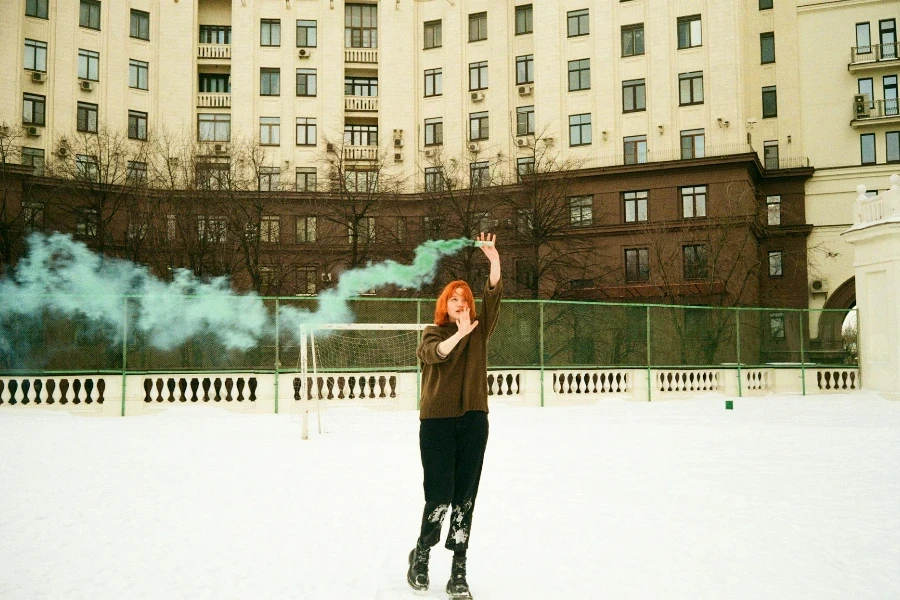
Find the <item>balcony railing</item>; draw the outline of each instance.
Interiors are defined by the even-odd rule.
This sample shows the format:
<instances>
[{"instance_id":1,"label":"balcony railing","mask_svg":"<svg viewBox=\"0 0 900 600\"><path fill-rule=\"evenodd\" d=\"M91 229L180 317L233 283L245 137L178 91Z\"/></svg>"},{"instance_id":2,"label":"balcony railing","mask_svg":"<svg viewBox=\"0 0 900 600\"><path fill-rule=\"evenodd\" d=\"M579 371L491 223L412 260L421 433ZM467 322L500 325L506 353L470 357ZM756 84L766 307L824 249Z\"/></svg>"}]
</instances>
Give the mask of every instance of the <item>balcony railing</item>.
<instances>
[{"instance_id":1,"label":"balcony railing","mask_svg":"<svg viewBox=\"0 0 900 600\"><path fill-rule=\"evenodd\" d=\"M888 44L879 44L863 46L856 46L851 48L851 66L861 65L886 61L896 61L900 56L900 43L890 43Z\"/></svg>"},{"instance_id":2,"label":"balcony railing","mask_svg":"<svg viewBox=\"0 0 900 600\"><path fill-rule=\"evenodd\" d=\"M374 48L345 48L345 62L350 63L378 63L378 50Z\"/></svg>"},{"instance_id":3,"label":"balcony railing","mask_svg":"<svg viewBox=\"0 0 900 600\"><path fill-rule=\"evenodd\" d=\"M345 111L362 112L378 112L378 98L373 96L345 96Z\"/></svg>"},{"instance_id":4,"label":"balcony railing","mask_svg":"<svg viewBox=\"0 0 900 600\"><path fill-rule=\"evenodd\" d=\"M343 146L343 159L353 161L373 161L378 159L378 146Z\"/></svg>"},{"instance_id":5,"label":"balcony railing","mask_svg":"<svg viewBox=\"0 0 900 600\"><path fill-rule=\"evenodd\" d=\"M198 58L209 59L231 59L231 46L223 44L199 44L198 49Z\"/></svg>"},{"instance_id":6,"label":"balcony railing","mask_svg":"<svg viewBox=\"0 0 900 600\"><path fill-rule=\"evenodd\" d=\"M857 188L858 194L855 206L854 225L865 225L900 216L900 175L894 174L889 179L891 185L890 189L873 197L866 196L866 188L862 185Z\"/></svg>"},{"instance_id":7,"label":"balcony railing","mask_svg":"<svg viewBox=\"0 0 900 600\"><path fill-rule=\"evenodd\" d=\"M897 98L873 100L867 103L864 102L858 103L854 100L854 121L869 119L900 117L900 105Z\"/></svg>"},{"instance_id":8,"label":"balcony railing","mask_svg":"<svg viewBox=\"0 0 900 600\"><path fill-rule=\"evenodd\" d=\"M197 108L230 108L231 104L231 93L199 93L197 99Z\"/></svg>"}]
</instances>

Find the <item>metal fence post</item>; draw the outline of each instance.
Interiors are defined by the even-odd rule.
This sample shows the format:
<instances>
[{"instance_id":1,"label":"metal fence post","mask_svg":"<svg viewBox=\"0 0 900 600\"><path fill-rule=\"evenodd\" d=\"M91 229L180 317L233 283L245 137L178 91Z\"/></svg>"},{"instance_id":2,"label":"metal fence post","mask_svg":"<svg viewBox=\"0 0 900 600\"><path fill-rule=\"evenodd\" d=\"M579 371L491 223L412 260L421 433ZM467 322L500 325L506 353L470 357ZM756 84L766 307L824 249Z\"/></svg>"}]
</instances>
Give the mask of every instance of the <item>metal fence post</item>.
<instances>
[{"instance_id":1,"label":"metal fence post","mask_svg":"<svg viewBox=\"0 0 900 600\"><path fill-rule=\"evenodd\" d=\"M739 307L734 309L736 313L736 354L737 366L738 388L738 398L742 397L742 368L741 347L740 332L741 310Z\"/></svg>"},{"instance_id":2,"label":"metal fence post","mask_svg":"<svg viewBox=\"0 0 900 600\"><path fill-rule=\"evenodd\" d=\"M646 319L647 323L646 328L647 363L647 381L648 389L647 393L648 397L648 402L652 401L652 383L651 364L652 366L651 357L651 316L650 305L646 305Z\"/></svg>"},{"instance_id":3,"label":"metal fence post","mask_svg":"<svg viewBox=\"0 0 900 600\"><path fill-rule=\"evenodd\" d=\"M801 371L801 375L802 395L806 396L806 377L804 343L803 324L804 318L808 318L808 312L803 311L801 310L799 319L800 345Z\"/></svg>"},{"instance_id":4,"label":"metal fence post","mask_svg":"<svg viewBox=\"0 0 900 600\"><path fill-rule=\"evenodd\" d=\"M279 409L279 382L280 360L280 334L279 311L279 298L275 297L275 336L274 389L274 413L278 415Z\"/></svg>"},{"instance_id":5,"label":"metal fence post","mask_svg":"<svg viewBox=\"0 0 900 600\"><path fill-rule=\"evenodd\" d=\"M540 391L540 406L545 407L544 388L544 370L545 366L544 353L544 301L539 301L539 341Z\"/></svg>"},{"instance_id":6,"label":"metal fence post","mask_svg":"<svg viewBox=\"0 0 900 600\"><path fill-rule=\"evenodd\" d=\"M416 406L417 410L421 408L421 364L416 356ZM416 324L421 325L421 298L416 298ZM422 329L417 329L417 347L421 343L422 337Z\"/></svg>"},{"instance_id":7,"label":"metal fence post","mask_svg":"<svg viewBox=\"0 0 900 600\"><path fill-rule=\"evenodd\" d=\"M128 323L128 296L124 296L123 301L122 343L122 376L121 399L121 407L120 416L125 416L126 398L127 357Z\"/></svg>"}]
</instances>

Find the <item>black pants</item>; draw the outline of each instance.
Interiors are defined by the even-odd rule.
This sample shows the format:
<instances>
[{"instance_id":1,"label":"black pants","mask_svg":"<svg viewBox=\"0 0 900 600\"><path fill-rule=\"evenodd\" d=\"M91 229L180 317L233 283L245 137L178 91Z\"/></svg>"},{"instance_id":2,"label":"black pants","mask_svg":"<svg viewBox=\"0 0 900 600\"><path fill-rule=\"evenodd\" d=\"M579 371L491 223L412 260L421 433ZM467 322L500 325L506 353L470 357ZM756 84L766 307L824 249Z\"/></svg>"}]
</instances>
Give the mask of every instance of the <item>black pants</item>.
<instances>
[{"instance_id":1,"label":"black pants","mask_svg":"<svg viewBox=\"0 0 900 600\"><path fill-rule=\"evenodd\" d=\"M442 520L447 511L452 507L450 527L445 546L456 552L465 552L470 536L474 506L479 484L489 429L487 412L470 411L459 417L434 419L425 419L420 422L420 449L424 475L425 508L423 512L419 542L423 545L434 546L439 542Z\"/></svg>"}]
</instances>

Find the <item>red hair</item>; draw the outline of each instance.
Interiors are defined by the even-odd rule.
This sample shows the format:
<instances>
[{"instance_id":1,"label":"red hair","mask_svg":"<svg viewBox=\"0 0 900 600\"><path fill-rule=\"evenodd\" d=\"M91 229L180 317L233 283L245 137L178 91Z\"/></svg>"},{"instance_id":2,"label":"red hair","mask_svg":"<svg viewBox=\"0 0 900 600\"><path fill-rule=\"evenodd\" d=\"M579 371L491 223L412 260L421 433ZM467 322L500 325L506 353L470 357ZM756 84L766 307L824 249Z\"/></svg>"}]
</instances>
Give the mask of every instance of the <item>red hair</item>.
<instances>
[{"instance_id":1,"label":"red hair","mask_svg":"<svg viewBox=\"0 0 900 600\"><path fill-rule=\"evenodd\" d=\"M469 307L470 313L470 317L473 321L476 316L474 297L469 285L464 280L457 280L449 283L445 287L438 298L435 310L435 316L434 321L436 325L441 326L449 324L450 320L448 315L447 304L449 298L454 294L457 289L462 288L463 297Z\"/></svg>"}]
</instances>

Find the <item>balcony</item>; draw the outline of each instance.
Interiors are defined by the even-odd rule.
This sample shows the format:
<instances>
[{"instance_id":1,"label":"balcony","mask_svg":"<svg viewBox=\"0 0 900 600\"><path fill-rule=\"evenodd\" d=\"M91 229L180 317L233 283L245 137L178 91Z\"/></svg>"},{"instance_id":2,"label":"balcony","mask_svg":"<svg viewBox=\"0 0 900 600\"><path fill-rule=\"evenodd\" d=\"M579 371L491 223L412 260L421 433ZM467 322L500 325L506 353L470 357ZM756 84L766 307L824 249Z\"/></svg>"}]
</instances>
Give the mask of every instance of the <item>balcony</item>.
<instances>
[{"instance_id":1,"label":"balcony","mask_svg":"<svg viewBox=\"0 0 900 600\"><path fill-rule=\"evenodd\" d=\"M231 93L199 93L197 99L197 108L231 108Z\"/></svg>"},{"instance_id":2,"label":"balcony","mask_svg":"<svg viewBox=\"0 0 900 600\"><path fill-rule=\"evenodd\" d=\"M343 148L343 159L347 161L376 161L378 158L378 146L349 146L345 145Z\"/></svg>"},{"instance_id":3,"label":"balcony","mask_svg":"<svg viewBox=\"0 0 900 600\"><path fill-rule=\"evenodd\" d=\"M345 96L345 112L359 112L364 113L377 112L379 104L378 101L378 97L372 96Z\"/></svg>"},{"instance_id":4,"label":"balcony","mask_svg":"<svg viewBox=\"0 0 900 600\"><path fill-rule=\"evenodd\" d=\"M353 63L374 64L378 64L378 50L375 48L345 48L345 63Z\"/></svg>"},{"instance_id":5,"label":"balcony","mask_svg":"<svg viewBox=\"0 0 900 600\"><path fill-rule=\"evenodd\" d=\"M897 98L880 99L872 101L868 101L868 96L856 95L853 104L854 117L850 124L852 127L856 128L868 125L878 125L885 124L900 123L900 106Z\"/></svg>"},{"instance_id":6,"label":"balcony","mask_svg":"<svg viewBox=\"0 0 900 600\"><path fill-rule=\"evenodd\" d=\"M227 44L204 44L202 43L198 45L198 58L202 59L223 60L231 60L231 46Z\"/></svg>"},{"instance_id":7,"label":"balcony","mask_svg":"<svg viewBox=\"0 0 900 600\"><path fill-rule=\"evenodd\" d=\"M900 43L892 43L890 44L882 44L851 47L851 60L848 66L848 70L855 71L883 68L896 67L900 62Z\"/></svg>"}]
</instances>

